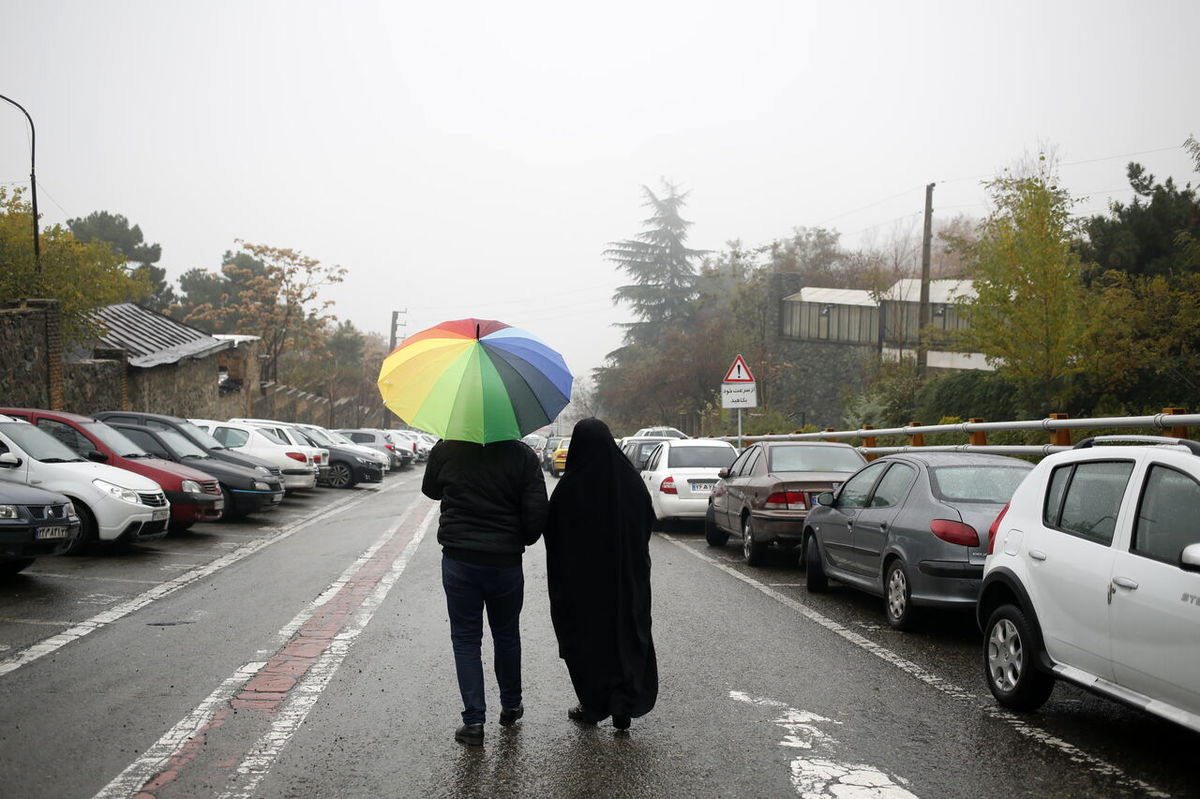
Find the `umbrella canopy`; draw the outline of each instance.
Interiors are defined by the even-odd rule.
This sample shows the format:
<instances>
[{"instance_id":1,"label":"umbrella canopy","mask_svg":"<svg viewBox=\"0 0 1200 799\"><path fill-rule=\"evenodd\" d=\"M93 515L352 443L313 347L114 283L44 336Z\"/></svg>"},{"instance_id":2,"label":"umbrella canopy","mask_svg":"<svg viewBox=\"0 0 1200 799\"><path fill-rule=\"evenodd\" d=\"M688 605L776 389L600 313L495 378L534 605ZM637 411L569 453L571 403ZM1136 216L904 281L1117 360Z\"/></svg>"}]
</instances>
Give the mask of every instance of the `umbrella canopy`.
<instances>
[{"instance_id":1,"label":"umbrella canopy","mask_svg":"<svg viewBox=\"0 0 1200 799\"><path fill-rule=\"evenodd\" d=\"M377 383L386 406L410 425L443 438L484 443L518 438L551 422L569 401L573 378L560 355L531 334L498 321L470 318L445 322L409 337L384 359Z\"/></svg>"}]
</instances>

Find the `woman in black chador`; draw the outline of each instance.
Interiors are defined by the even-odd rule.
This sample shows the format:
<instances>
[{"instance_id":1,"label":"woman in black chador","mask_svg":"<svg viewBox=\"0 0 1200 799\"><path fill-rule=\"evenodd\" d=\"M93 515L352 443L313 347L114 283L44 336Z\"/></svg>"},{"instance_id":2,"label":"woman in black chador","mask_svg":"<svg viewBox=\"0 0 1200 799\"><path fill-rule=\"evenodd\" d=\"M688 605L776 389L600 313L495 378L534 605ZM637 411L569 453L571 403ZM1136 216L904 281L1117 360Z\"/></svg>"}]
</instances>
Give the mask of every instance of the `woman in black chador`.
<instances>
[{"instance_id":1,"label":"woman in black chador","mask_svg":"<svg viewBox=\"0 0 1200 799\"><path fill-rule=\"evenodd\" d=\"M545 537L551 614L561 656L565 661L580 704L567 713L570 718L590 725L611 716L616 729L628 729L631 718L643 716L654 707L658 689L657 665L651 632L651 600L649 538L654 516L649 495L637 472L618 448L607 425L595 418L579 422L572 433L564 475L551 496Z\"/></svg>"}]
</instances>

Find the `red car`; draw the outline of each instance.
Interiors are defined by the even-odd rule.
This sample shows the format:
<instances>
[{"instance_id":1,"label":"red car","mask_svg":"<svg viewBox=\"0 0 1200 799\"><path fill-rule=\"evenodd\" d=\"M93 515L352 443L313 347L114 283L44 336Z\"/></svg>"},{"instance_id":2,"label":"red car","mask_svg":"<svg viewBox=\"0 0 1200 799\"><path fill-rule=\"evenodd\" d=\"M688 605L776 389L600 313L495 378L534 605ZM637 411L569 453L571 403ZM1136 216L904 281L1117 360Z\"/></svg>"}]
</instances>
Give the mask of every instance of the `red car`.
<instances>
[{"instance_id":1,"label":"red car","mask_svg":"<svg viewBox=\"0 0 1200 799\"><path fill-rule=\"evenodd\" d=\"M103 422L79 414L24 408L2 408L0 413L27 421L48 433L84 458L127 470L152 479L163 488L171 507L171 528L186 529L197 521L217 521L222 516L223 500L218 480L205 472L151 456L121 433Z\"/></svg>"}]
</instances>

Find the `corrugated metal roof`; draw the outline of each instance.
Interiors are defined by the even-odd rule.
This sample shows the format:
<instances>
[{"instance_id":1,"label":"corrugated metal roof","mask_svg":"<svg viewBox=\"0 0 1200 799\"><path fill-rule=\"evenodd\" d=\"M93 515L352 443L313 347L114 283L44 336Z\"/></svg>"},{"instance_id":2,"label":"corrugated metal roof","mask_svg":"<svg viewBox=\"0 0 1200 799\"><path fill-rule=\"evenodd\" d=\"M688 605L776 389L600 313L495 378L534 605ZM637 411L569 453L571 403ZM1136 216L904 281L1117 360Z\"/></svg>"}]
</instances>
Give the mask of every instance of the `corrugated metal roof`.
<instances>
[{"instance_id":1,"label":"corrugated metal roof","mask_svg":"<svg viewBox=\"0 0 1200 799\"><path fill-rule=\"evenodd\" d=\"M973 281L969 280L943 279L930 280L930 303L954 303L960 298L974 298ZM899 280L883 295L883 299L893 301L920 302L920 278L905 278Z\"/></svg>"},{"instance_id":2,"label":"corrugated metal roof","mask_svg":"<svg viewBox=\"0 0 1200 799\"><path fill-rule=\"evenodd\" d=\"M135 303L119 303L95 310L89 315L107 332L96 342L98 346L126 349L129 364L140 367L148 367L176 363L188 357L203 357L231 347L234 342L218 340L201 330L179 322Z\"/></svg>"},{"instance_id":3,"label":"corrugated metal roof","mask_svg":"<svg viewBox=\"0 0 1200 799\"><path fill-rule=\"evenodd\" d=\"M868 291L864 290L810 287L804 287L798 292L784 298L787 300L827 304L867 306L874 307L878 304Z\"/></svg>"}]
</instances>

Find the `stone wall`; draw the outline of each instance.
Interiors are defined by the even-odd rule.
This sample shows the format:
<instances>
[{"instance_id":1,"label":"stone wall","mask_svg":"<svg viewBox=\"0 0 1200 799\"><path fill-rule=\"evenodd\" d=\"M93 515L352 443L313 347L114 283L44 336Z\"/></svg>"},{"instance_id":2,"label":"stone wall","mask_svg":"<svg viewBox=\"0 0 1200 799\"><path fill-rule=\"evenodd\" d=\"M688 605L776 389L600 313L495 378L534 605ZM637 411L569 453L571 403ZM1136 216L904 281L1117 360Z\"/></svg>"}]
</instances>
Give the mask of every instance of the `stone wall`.
<instances>
[{"instance_id":1,"label":"stone wall","mask_svg":"<svg viewBox=\"0 0 1200 799\"><path fill-rule=\"evenodd\" d=\"M770 388L772 407L787 408L799 428L807 424L822 428L841 428L844 404L846 396L860 393L865 387L868 362L878 357L874 347L779 338L775 343L778 357L790 365L774 379Z\"/></svg>"},{"instance_id":2,"label":"stone wall","mask_svg":"<svg viewBox=\"0 0 1200 799\"><path fill-rule=\"evenodd\" d=\"M62 409L64 403L61 328L57 302L53 300L24 300L0 311L0 399L12 406Z\"/></svg>"},{"instance_id":3,"label":"stone wall","mask_svg":"<svg viewBox=\"0 0 1200 799\"><path fill-rule=\"evenodd\" d=\"M174 364L166 364L149 368L130 367L128 372L129 394L129 410L159 413L187 417L212 418L221 413L218 391L218 371L215 357L186 359Z\"/></svg>"},{"instance_id":4,"label":"stone wall","mask_svg":"<svg viewBox=\"0 0 1200 799\"><path fill-rule=\"evenodd\" d=\"M64 364L64 381L65 395L64 410L88 415L105 410L120 410L125 408L123 397L126 364L122 360L88 359Z\"/></svg>"}]
</instances>

